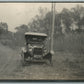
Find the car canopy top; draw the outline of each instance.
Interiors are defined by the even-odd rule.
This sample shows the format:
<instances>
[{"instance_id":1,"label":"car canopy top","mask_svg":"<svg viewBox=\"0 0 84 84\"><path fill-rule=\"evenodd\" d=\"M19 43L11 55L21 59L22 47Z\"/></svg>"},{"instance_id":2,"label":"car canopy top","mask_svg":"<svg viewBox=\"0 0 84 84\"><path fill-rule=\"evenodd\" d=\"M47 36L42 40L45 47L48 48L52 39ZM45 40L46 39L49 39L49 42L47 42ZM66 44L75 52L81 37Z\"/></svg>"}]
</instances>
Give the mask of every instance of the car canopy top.
<instances>
[{"instance_id":1,"label":"car canopy top","mask_svg":"<svg viewBox=\"0 0 84 84\"><path fill-rule=\"evenodd\" d=\"M26 41L31 43L32 42L40 42L44 41L47 36L47 34L41 33L28 32L26 32L25 35Z\"/></svg>"},{"instance_id":2,"label":"car canopy top","mask_svg":"<svg viewBox=\"0 0 84 84\"><path fill-rule=\"evenodd\" d=\"M47 37L47 34L43 33L39 33L31 32L27 32L26 31L25 36L38 36L43 37Z\"/></svg>"}]
</instances>

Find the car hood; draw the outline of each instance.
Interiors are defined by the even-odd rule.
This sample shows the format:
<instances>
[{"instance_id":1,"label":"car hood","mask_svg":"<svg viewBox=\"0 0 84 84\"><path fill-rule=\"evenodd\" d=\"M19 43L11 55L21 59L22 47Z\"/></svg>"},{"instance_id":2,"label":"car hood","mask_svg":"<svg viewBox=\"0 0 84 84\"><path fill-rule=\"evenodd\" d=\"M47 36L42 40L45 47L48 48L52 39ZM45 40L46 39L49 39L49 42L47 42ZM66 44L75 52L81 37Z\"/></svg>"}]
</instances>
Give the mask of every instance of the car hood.
<instances>
[{"instance_id":1,"label":"car hood","mask_svg":"<svg viewBox=\"0 0 84 84\"><path fill-rule=\"evenodd\" d=\"M34 45L31 47L36 48L43 48L43 45Z\"/></svg>"}]
</instances>

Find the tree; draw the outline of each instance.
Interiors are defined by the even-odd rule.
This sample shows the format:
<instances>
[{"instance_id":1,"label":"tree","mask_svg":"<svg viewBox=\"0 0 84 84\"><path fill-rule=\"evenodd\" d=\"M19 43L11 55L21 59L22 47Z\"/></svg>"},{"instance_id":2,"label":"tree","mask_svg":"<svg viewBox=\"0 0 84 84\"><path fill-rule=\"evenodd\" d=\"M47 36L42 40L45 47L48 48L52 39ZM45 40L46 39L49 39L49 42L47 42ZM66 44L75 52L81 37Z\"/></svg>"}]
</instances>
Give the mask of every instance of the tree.
<instances>
[{"instance_id":1,"label":"tree","mask_svg":"<svg viewBox=\"0 0 84 84\"><path fill-rule=\"evenodd\" d=\"M71 31L70 27L73 22L71 14L71 11L67 10L69 9L64 8L61 13L61 18L63 22L63 23L66 27L66 29L65 29L67 33Z\"/></svg>"},{"instance_id":2,"label":"tree","mask_svg":"<svg viewBox=\"0 0 84 84\"><path fill-rule=\"evenodd\" d=\"M72 17L77 24L79 30L81 30L81 26L83 25L83 21L84 13L84 7L79 5L77 5L77 6L71 9L72 15Z\"/></svg>"},{"instance_id":3,"label":"tree","mask_svg":"<svg viewBox=\"0 0 84 84\"><path fill-rule=\"evenodd\" d=\"M7 23L3 22L0 22L0 34L4 33L8 31L8 27Z\"/></svg>"},{"instance_id":4,"label":"tree","mask_svg":"<svg viewBox=\"0 0 84 84\"><path fill-rule=\"evenodd\" d=\"M27 32L28 30L28 26L24 24L20 26L15 28L16 30L16 32L23 33Z\"/></svg>"},{"instance_id":5,"label":"tree","mask_svg":"<svg viewBox=\"0 0 84 84\"><path fill-rule=\"evenodd\" d=\"M18 46L23 46L25 41L24 37L24 33L27 32L28 32L28 26L24 24L20 26L15 28L16 29L16 33L14 35L16 42Z\"/></svg>"},{"instance_id":6,"label":"tree","mask_svg":"<svg viewBox=\"0 0 84 84\"><path fill-rule=\"evenodd\" d=\"M41 8L40 6L39 10L39 14L35 16L29 24L28 24L30 31L35 32L46 32L45 28L46 30L46 25L48 24L45 24L45 20L44 20L46 16L47 12L47 9L45 8Z\"/></svg>"}]
</instances>

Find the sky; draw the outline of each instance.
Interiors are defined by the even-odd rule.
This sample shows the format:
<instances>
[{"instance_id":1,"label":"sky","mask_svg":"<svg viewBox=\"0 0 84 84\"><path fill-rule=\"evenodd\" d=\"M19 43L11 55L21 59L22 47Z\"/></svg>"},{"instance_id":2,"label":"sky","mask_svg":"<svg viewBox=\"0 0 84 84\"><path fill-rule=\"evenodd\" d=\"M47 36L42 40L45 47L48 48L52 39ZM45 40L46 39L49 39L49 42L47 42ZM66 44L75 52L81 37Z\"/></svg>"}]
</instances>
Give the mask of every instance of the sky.
<instances>
[{"instance_id":1,"label":"sky","mask_svg":"<svg viewBox=\"0 0 84 84\"><path fill-rule=\"evenodd\" d=\"M39 13L38 12L39 7L46 8L50 11L51 11L51 3L0 3L0 22L6 22L8 25L9 32L10 31L14 32L16 30L14 28L23 24L28 24L32 19L32 17L33 19L35 15ZM82 5L83 7L84 5L83 3L56 3L56 8L57 12L61 12L63 8L68 8L69 9L76 6L78 4Z\"/></svg>"}]
</instances>

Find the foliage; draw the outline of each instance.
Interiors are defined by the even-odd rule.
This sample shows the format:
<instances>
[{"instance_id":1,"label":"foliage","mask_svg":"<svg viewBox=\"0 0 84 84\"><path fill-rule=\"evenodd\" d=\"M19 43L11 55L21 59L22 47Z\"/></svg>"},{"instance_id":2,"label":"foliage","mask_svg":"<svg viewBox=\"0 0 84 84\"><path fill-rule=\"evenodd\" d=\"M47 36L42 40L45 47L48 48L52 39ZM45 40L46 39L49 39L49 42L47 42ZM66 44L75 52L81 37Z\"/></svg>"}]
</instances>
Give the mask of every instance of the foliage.
<instances>
[{"instance_id":1,"label":"foliage","mask_svg":"<svg viewBox=\"0 0 84 84\"><path fill-rule=\"evenodd\" d=\"M23 46L25 42L24 35L25 32L28 32L28 26L24 24L20 26L15 28L16 29L16 33L14 35L15 41L17 46Z\"/></svg>"},{"instance_id":2,"label":"foliage","mask_svg":"<svg viewBox=\"0 0 84 84\"><path fill-rule=\"evenodd\" d=\"M0 34L4 33L8 31L8 27L7 23L1 22L0 23Z\"/></svg>"},{"instance_id":3,"label":"foliage","mask_svg":"<svg viewBox=\"0 0 84 84\"><path fill-rule=\"evenodd\" d=\"M55 46L54 49L57 50L67 51L74 52L82 52L83 54L83 49L82 45L84 45L83 38L84 30L83 26L84 28L84 7L83 7L79 5L77 5L76 7L69 9L65 8L60 12L61 13L55 12L55 22L54 37L54 43L55 41L54 46ZM47 33L49 35L51 33L52 21L52 12L49 12L45 13L44 17L40 16L40 14L35 17L30 24L28 24L30 28L30 30L31 28L33 32L40 32Z\"/></svg>"},{"instance_id":4,"label":"foliage","mask_svg":"<svg viewBox=\"0 0 84 84\"><path fill-rule=\"evenodd\" d=\"M79 5L77 5L77 6L70 9L64 8L59 14L56 10L55 15L55 21L54 38L54 47L55 51L58 50L63 51L67 52L65 51L78 52L82 52L83 54L84 50L83 48L84 42L84 35L83 37L84 31L84 7L83 7ZM7 23L1 22L0 23L0 42L4 45L8 45L10 46L11 44L11 47L15 47L15 46L19 47L23 46L25 42L24 33L27 32L40 32L45 33L49 35L51 34L52 22L52 12L47 10L46 8L41 8L41 7L38 9L39 13L40 14L38 14L32 19L28 25L23 24L15 28L16 30L16 32L15 33L8 31L8 27Z\"/></svg>"}]
</instances>

